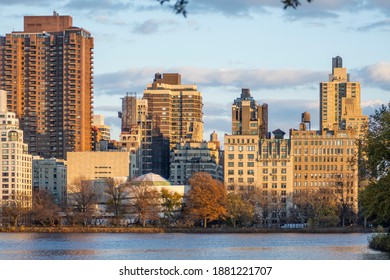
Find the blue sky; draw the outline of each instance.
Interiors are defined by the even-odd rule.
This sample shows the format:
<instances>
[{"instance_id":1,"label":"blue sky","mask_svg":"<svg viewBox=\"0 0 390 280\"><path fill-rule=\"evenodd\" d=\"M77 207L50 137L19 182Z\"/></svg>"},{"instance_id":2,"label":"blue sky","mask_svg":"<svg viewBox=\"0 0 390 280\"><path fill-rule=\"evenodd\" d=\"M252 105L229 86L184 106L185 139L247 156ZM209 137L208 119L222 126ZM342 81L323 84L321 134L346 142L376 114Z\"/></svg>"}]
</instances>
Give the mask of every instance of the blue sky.
<instances>
[{"instance_id":1,"label":"blue sky","mask_svg":"<svg viewBox=\"0 0 390 280\"><path fill-rule=\"evenodd\" d=\"M319 96L319 82L326 81L331 70L331 58L338 55L343 56L343 64L351 75L351 80L361 82L363 111L369 115L382 104L390 101L390 0L315 0L311 5L305 2L297 9L284 10L279 0L189 0L187 18L174 14L168 5L159 5L156 0L0 0L0 34L23 30L23 15L51 15L54 9L61 15L72 15L74 25L89 30L95 38L94 72L95 94L94 101L95 113L105 115L106 121L112 128L112 138L117 139L119 135L120 120L116 117L121 105L121 98L127 92L136 92L140 98L144 89L152 80L156 72L181 72L183 83L196 84L203 95L205 138L215 129L222 141L224 133L231 133L230 110L233 100L240 95L241 88L250 88L252 94L259 103L269 103L269 130L280 128L287 133L289 128L298 128L301 113L308 110L312 116L312 128L318 128Z\"/></svg>"}]
</instances>

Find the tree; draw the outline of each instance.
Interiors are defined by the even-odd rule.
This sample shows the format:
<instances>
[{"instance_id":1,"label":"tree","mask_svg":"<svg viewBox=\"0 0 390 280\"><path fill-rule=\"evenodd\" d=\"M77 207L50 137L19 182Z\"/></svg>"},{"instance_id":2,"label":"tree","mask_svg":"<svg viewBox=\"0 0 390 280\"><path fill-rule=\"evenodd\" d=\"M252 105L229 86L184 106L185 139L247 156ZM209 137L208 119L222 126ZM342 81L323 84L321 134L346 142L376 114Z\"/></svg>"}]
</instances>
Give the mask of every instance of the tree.
<instances>
[{"instance_id":1,"label":"tree","mask_svg":"<svg viewBox=\"0 0 390 280\"><path fill-rule=\"evenodd\" d=\"M107 178L105 181L105 188L104 192L107 197L106 206L106 212L113 213L114 219L113 223L118 226L120 220L129 210L129 205L124 201L128 199L129 194L128 190L128 186L123 180L111 178Z\"/></svg>"},{"instance_id":2,"label":"tree","mask_svg":"<svg viewBox=\"0 0 390 280\"><path fill-rule=\"evenodd\" d=\"M271 209L270 204L271 206L271 199L270 192L266 190L262 190L256 187L255 188L242 190L241 193L243 200L247 202L251 210L252 215L251 219L254 224L260 224L267 227L269 216Z\"/></svg>"},{"instance_id":3,"label":"tree","mask_svg":"<svg viewBox=\"0 0 390 280\"><path fill-rule=\"evenodd\" d=\"M390 226L390 172L385 177L380 179L376 182L371 182L361 194L360 201L363 209L363 213L377 225Z\"/></svg>"},{"instance_id":4,"label":"tree","mask_svg":"<svg viewBox=\"0 0 390 280\"><path fill-rule=\"evenodd\" d=\"M231 192L227 194L227 212L226 217L230 219L232 222L233 227L235 228L237 227L237 223L240 222L245 224L249 224L253 222L254 211L254 207L249 201L244 199L242 193L239 193Z\"/></svg>"},{"instance_id":5,"label":"tree","mask_svg":"<svg viewBox=\"0 0 390 280\"><path fill-rule=\"evenodd\" d=\"M49 191L45 190L40 190L33 193L33 202L32 209L30 213L33 221L39 223L43 226L53 226L57 223L60 222L60 218L59 214L60 210L61 210L59 206L55 204L52 195Z\"/></svg>"},{"instance_id":6,"label":"tree","mask_svg":"<svg viewBox=\"0 0 390 280\"><path fill-rule=\"evenodd\" d=\"M337 213L337 207L335 204L333 199L329 196L329 192L325 189L318 189L310 191L302 191L293 195L293 202L294 206L291 211L293 216L298 222L303 223L308 223L312 226L322 227L331 226L336 226L339 220Z\"/></svg>"},{"instance_id":7,"label":"tree","mask_svg":"<svg viewBox=\"0 0 390 280\"><path fill-rule=\"evenodd\" d=\"M173 11L177 14L182 14L185 18L187 15L187 6L189 2L188 0L176 0L176 1L172 8L173 8ZM300 0L281 0L281 2L284 6L284 9L291 8L289 7L296 9L299 5L300 7L301 3ZM167 2L170 2L170 0L157 0L161 5ZM305 0L310 3L313 1L311 0Z\"/></svg>"},{"instance_id":8,"label":"tree","mask_svg":"<svg viewBox=\"0 0 390 280\"><path fill-rule=\"evenodd\" d=\"M220 218L224 218L227 212L226 209L226 190L222 182L219 181L212 178L210 174L203 172L198 172L193 175L189 181L191 188L188 194L186 202L186 213L189 218L195 220L203 220L203 225L206 229L208 222L216 220Z\"/></svg>"},{"instance_id":9,"label":"tree","mask_svg":"<svg viewBox=\"0 0 390 280\"><path fill-rule=\"evenodd\" d=\"M89 224L95 212L97 205L100 201L102 196L103 190L102 186L97 185L91 180L89 180L85 177L81 176L74 179L75 180L68 185L68 205L73 209L74 218L78 219L85 225Z\"/></svg>"},{"instance_id":10,"label":"tree","mask_svg":"<svg viewBox=\"0 0 390 280\"><path fill-rule=\"evenodd\" d=\"M137 220L141 223L144 228L148 221L156 221L159 219L159 215L161 206L160 197L160 193L153 186L143 183L138 184L134 184L129 187L131 210L131 212L137 215Z\"/></svg>"},{"instance_id":11,"label":"tree","mask_svg":"<svg viewBox=\"0 0 390 280\"><path fill-rule=\"evenodd\" d=\"M17 227L23 224L27 219L28 213L31 207L31 197L23 193L17 193L12 200L8 200L4 201L0 204L0 214L1 219L0 222L4 225L12 226Z\"/></svg>"},{"instance_id":12,"label":"tree","mask_svg":"<svg viewBox=\"0 0 390 280\"><path fill-rule=\"evenodd\" d=\"M364 139L362 148L365 160L363 163L369 177L373 179L377 179L386 176L390 167L390 102L387 106L383 105L378 109L369 118L368 130Z\"/></svg>"},{"instance_id":13,"label":"tree","mask_svg":"<svg viewBox=\"0 0 390 280\"><path fill-rule=\"evenodd\" d=\"M176 192L171 192L165 188L161 188L161 198L162 202L161 205L162 209L163 217L162 219L164 224L170 224L175 223L179 216L179 214L177 214L181 211L182 203L182 196Z\"/></svg>"},{"instance_id":14,"label":"tree","mask_svg":"<svg viewBox=\"0 0 390 280\"><path fill-rule=\"evenodd\" d=\"M374 114L369 117L369 126L365 137L362 142L362 147L363 155L360 168L366 171L366 177L368 178L369 182L368 186L362 189L360 193L359 193L362 212L375 223L379 225L390 225L389 214L389 207L390 181L389 177L390 159L390 102L386 105L382 105L381 108L377 109Z\"/></svg>"}]
</instances>

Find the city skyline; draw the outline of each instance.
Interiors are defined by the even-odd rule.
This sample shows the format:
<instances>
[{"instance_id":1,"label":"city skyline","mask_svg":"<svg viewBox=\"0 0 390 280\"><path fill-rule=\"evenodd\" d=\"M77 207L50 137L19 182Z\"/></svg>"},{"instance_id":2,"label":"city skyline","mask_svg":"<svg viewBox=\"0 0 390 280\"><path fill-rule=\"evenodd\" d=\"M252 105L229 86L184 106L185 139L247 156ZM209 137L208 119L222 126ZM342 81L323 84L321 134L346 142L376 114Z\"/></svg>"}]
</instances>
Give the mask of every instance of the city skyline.
<instances>
[{"instance_id":1,"label":"city skyline","mask_svg":"<svg viewBox=\"0 0 390 280\"><path fill-rule=\"evenodd\" d=\"M119 139L120 121L116 116L121 106L120 98L128 92L137 92L140 98L154 72L181 73L184 84L196 84L203 97L204 105L204 140L214 129L221 139L225 133L231 133L230 117L231 101L241 92L241 88L250 88L252 95L258 103L269 103L269 131L279 128L287 132L289 128L298 128L300 114L308 110L312 116L313 129L319 129L319 83L327 80L331 67L331 58L340 55L353 80L361 83L361 91L363 114L368 115L381 104L388 102L390 55L386 50L386 34L389 30L388 15L390 11L390 5L376 1L366 1L370 6L358 6L363 1L331 1L315 1L311 4L304 3L296 10L283 10L279 1L224 1L220 6L218 1L204 5L205 1L190 1L188 18L173 14L169 7L160 5L155 1L67 1L62 4L58 1L47 2L43 0L31 5L28 1L6 2L2 3L0 34L22 30L22 15L50 15L54 9L61 15L72 15L77 25L90 31L95 38L94 114L105 114L107 124L111 125L113 139Z\"/></svg>"}]
</instances>

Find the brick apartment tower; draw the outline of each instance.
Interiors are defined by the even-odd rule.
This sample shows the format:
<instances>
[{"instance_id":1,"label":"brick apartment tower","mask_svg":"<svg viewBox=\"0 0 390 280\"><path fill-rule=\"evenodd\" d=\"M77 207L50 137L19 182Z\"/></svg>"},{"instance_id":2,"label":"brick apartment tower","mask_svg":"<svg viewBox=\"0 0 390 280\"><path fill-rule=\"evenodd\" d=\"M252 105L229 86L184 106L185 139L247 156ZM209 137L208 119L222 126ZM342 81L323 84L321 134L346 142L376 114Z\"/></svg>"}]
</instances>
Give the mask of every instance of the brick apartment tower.
<instances>
[{"instance_id":1,"label":"brick apartment tower","mask_svg":"<svg viewBox=\"0 0 390 280\"><path fill-rule=\"evenodd\" d=\"M203 138L203 111L202 94L197 89L197 85L185 85L181 84L181 75L176 73L163 73L165 74L156 73L153 83L149 84L144 91L143 98L148 100L149 110L153 116L153 129L158 131L170 141L170 148L174 148L176 144L182 141L189 142L202 142Z\"/></svg>"},{"instance_id":2,"label":"brick apartment tower","mask_svg":"<svg viewBox=\"0 0 390 280\"><path fill-rule=\"evenodd\" d=\"M7 90L7 106L10 111L15 112L20 121L24 134L24 140L28 144L30 153L47 158L53 157L61 159L66 158L67 151L89 151L92 147L92 135L91 131L93 88L93 48L94 42L90 32L72 25L72 16L61 16L55 11L52 16L24 16L24 32L13 32L0 37L0 89Z\"/></svg>"}]
</instances>

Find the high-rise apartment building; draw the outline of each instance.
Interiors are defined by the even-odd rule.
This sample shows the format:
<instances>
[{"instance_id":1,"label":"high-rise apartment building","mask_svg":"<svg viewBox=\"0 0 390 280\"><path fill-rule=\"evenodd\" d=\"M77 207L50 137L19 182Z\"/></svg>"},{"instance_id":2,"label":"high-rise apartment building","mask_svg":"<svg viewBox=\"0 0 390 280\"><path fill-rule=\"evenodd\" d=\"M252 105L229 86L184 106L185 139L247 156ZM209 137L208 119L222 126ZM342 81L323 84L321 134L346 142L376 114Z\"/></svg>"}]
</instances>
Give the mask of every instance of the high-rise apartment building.
<instances>
[{"instance_id":1,"label":"high-rise apartment building","mask_svg":"<svg viewBox=\"0 0 390 280\"><path fill-rule=\"evenodd\" d=\"M266 104L258 105L255 99L250 95L250 89L242 89L242 92L240 98L235 99L232 108L232 135L259 135L260 138L266 138L268 133L268 105Z\"/></svg>"},{"instance_id":2,"label":"high-rise apartment building","mask_svg":"<svg viewBox=\"0 0 390 280\"><path fill-rule=\"evenodd\" d=\"M32 157L28 153L28 147L23 141L23 131L19 129L19 122L14 113L7 110L7 102L6 104L7 95L6 91L0 90L0 142L1 146L0 153L1 160L0 187L0 205L17 204L17 207L28 208L32 207Z\"/></svg>"},{"instance_id":3,"label":"high-rise apartment building","mask_svg":"<svg viewBox=\"0 0 390 280\"><path fill-rule=\"evenodd\" d=\"M91 130L93 87L92 83L93 65L93 40L91 33L82 28L74 27L71 16L61 16L55 12L50 16L24 16L24 30L19 32L13 32L0 37L0 88L7 91L7 106L10 111L16 113L24 133L24 140L29 146L30 153L48 158L52 157L65 158L68 151L89 151L92 147L92 134Z\"/></svg>"},{"instance_id":4,"label":"high-rise apartment building","mask_svg":"<svg viewBox=\"0 0 390 280\"><path fill-rule=\"evenodd\" d=\"M181 84L181 75L176 73L165 73L163 74L157 73L152 83L148 85L144 92L143 98L148 100L149 112L151 112L153 120L153 134L160 134L170 142L170 148L175 147L177 143L184 141L201 142L203 139L203 114L202 109L203 105L201 92L198 91L196 85L185 85Z\"/></svg>"},{"instance_id":5,"label":"high-rise apartment building","mask_svg":"<svg viewBox=\"0 0 390 280\"><path fill-rule=\"evenodd\" d=\"M121 149L129 151L131 159L131 166L130 177L133 178L153 171L152 144L152 119L151 114L148 109L148 100L144 99L138 99L135 94L128 94L122 99L122 110L119 115L122 121L120 138L119 141L119 145Z\"/></svg>"},{"instance_id":6,"label":"high-rise apartment building","mask_svg":"<svg viewBox=\"0 0 390 280\"><path fill-rule=\"evenodd\" d=\"M359 134L363 133L364 127L367 121L367 116L362 115L362 110L360 104L360 82L350 82L350 76L347 72L347 69L342 67L342 58L338 56L332 59L332 74L329 75L329 81L320 83L320 130L325 129L332 130L336 128L342 130L353 128L351 129L357 130Z\"/></svg>"}]
</instances>

